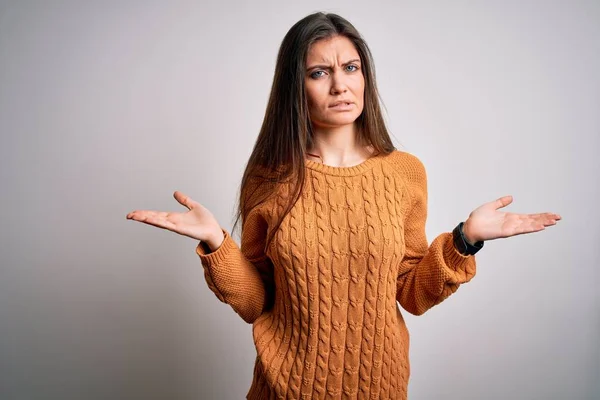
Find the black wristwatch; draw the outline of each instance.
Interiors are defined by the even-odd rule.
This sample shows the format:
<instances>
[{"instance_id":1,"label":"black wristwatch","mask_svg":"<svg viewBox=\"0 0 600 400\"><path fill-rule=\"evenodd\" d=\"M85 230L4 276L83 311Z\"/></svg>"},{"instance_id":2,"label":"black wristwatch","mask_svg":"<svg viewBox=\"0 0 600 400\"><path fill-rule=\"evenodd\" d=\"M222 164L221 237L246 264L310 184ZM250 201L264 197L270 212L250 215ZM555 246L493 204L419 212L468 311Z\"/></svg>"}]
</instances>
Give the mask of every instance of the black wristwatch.
<instances>
[{"instance_id":1,"label":"black wristwatch","mask_svg":"<svg viewBox=\"0 0 600 400\"><path fill-rule=\"evenodd\" d=\"M459 252L464 255L473 255L479 251L484 245L484 241L479 241L472 245L466 239L464 235L463 228L464 222L460 222L454 229L452 232L454 245Z\"/></svg>"}]
</instances>

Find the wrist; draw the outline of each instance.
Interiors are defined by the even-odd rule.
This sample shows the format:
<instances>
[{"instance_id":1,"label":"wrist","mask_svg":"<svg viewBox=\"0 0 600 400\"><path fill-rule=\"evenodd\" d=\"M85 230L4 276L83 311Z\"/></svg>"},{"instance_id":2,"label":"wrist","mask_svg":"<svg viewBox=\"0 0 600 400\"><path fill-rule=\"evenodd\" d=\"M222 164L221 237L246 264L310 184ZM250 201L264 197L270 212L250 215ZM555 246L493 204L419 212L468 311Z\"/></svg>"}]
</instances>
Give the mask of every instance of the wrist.
<instances>
[{"instance_id":1,"label":"wrist","mask_svg":"<svg viewBox=\"0 0 600 400\"><path fill-rule=\"evenodd\" d=\"M473 255L479 251L483 247L484 243L483 241L478 241L471 243L468 241L465 235L464 228L465 223L461 222L456 226L452 232L454 246L461 254L466 255Z\"/></svg>"},{"instance_id":2,"label":"wrist","mask_svg":"<svg viewBox=\"0 0 600 400\"><path fill-rule=\"evenodd\" d=\"M463 224L462 228L464 239L471 245L473 245L479 241L476 237L473 236L470 227L471 227L469 219L467 219Z\"/></svg>"},{"instance_id":3,"label":"wrist","mask_svg":"<svg viewBox=\"0 0 600 400\"><path fill-rule=\"evenodd\" d=\"M215 251L220 247L223 242L225 238L222 230L219 226L219 229L212 233L208 236L207 240L204 240L204 241L211 251Z\"/></svg>"}]
</instances>

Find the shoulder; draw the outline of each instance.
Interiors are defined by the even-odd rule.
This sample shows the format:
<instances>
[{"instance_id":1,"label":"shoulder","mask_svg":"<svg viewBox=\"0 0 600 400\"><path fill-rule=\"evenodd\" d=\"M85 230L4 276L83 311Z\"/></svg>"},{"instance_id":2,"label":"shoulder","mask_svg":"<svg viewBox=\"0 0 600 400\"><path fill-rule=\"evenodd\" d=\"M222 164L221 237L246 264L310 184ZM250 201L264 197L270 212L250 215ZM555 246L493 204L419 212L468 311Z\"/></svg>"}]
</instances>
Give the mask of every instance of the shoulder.
<instances>
[{"instance_id":1,"label":"shoulder","mask_svg":"<svg viewBox=\"0 0 600 400\"><path fill-rule=\"evenodd\" d=\"M422 161L416 155L396 149L383 159L391 166L392 170L404 183L407 194L411 199L411 203L413 206L418 203L427 203L427 176L425 167Z\"/></svg>"},{"instance_id":2,"label":"shoulder","mask_svg":"<svg viewBox=\"0 0 600 400\"><path fill-rule=\"evenodd\" d=\"M402 176L406 180L408 184L417 185L421 185L426 184L427 176L425 167L422 161L414 154L396 149L384 157L384 160L392 167L394 171Z\"/></svg>"}]
</instances>

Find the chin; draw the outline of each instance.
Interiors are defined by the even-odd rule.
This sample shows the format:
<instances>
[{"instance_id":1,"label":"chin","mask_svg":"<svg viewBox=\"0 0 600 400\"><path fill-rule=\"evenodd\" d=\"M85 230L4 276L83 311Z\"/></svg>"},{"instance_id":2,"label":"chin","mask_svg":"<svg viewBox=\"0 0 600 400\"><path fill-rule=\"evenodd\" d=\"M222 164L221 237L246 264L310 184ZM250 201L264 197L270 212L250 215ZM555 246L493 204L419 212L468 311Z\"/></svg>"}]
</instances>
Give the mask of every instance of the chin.
<instances>
[{"instance_id":1,"label":"chin","mask_svg":"<svg viewBox=\"0 0 600 400\"><path fill-rule=\"evenodd\" d=\"M322 125L327 126L333 127L346 125L354 123L360 115L361 114L348 114L346 115L342 115L338 116L335 118L330 118L322 121Z\"/></svg>"}]
</instances>

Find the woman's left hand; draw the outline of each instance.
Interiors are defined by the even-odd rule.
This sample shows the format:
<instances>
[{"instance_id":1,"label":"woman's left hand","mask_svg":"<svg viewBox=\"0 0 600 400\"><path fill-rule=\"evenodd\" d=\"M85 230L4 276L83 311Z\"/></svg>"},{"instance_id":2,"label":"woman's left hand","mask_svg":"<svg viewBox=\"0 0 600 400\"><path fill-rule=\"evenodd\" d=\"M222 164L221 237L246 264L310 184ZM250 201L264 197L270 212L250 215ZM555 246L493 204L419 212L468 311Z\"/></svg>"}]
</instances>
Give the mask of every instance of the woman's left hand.
<instances>
[{"instance_id":1,"label":"woman's left hand","mask_svg":"<svg viewBox=\"0 0 600 400\"><path fill-rule=\"evenodd\" d=\"M545 229L545 227L555 225L558 220L561 220L561 216L554 213L520 214L497 211L501 208L511 204L513 200L512 196L508 195L491 202L484 204L472 211L463 226L463 232L467 240L472 244L481 241L491 240L540 231Z\"/></svg>"}]
</instances>

